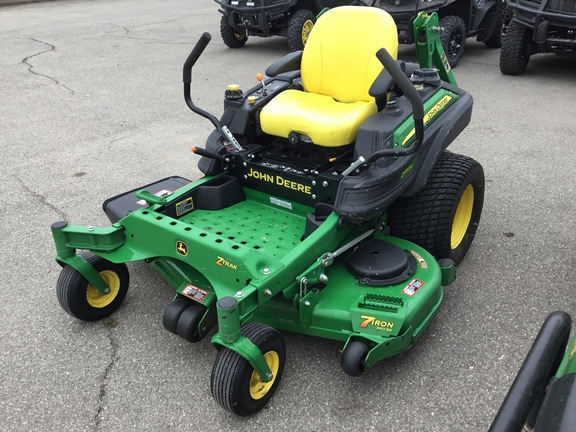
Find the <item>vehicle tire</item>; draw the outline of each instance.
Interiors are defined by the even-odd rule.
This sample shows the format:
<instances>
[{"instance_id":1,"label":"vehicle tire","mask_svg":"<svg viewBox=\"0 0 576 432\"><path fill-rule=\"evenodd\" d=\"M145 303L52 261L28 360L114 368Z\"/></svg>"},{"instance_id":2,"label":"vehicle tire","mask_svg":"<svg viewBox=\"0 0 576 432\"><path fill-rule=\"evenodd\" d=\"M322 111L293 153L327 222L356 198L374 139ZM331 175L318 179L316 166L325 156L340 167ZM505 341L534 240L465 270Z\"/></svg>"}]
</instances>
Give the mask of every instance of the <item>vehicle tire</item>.
<instances>
[{"instance_id":1,"label":"vehicle tire","mask_svg":"<svg viewBox=\"0 0 576 432\"><path fill-rule=\"evenodd\" d=\"M170 303L167 307L164 313L163 318L163 324L166 330L174 334L178 334L177 331L177 326L178 320L184 311L185 310L192 305L192 301L185 298L178 298Z\"/></svg>"},{"instance_id":2,"label":"vehicle tire","mask_svg":"<svg viewBox=\"0 0 576 432\"><path fill-rule=\"evenodd\" d=\"M81 254L94 268L109 286L111 291L108 295L101 295L95 287L80 273L68 264L63 268L57 281L56 293L59 303L66 312L80 320L89 321L96 321L109 316L118 308L126 296L129 285L129 274L126 264L115 264L90 252L82 252Z\"/></svg>"},{"instance_id":3,"label":"vehicle tire","mask_svg":"<svg viewBox=\"0 0 576 432\"><path fill-rule=\"evenodd\" d=\"M466 29L464 21L459 16L450 15L441 19L439 23L441 30L440 39L450 65L453 69L457 65L463 55L466 39Z\"/></svg>"},{"instance_id":4,"label":"vehicle tire","mask_svg":"<svg viewBox=\"0 0 576 432\"><path fill-rule=\"evenodd\" d=\"M496 25L494 32L490 37L483 40L483 42L487 47L492 48L501 48L503 36L509 24L512 17L512 13L506 3L504 2L501 7Z\"/></svg>"},{"instance_id":5,"label":"vehicle tire","mask_svg":"<svg viewBox=\"0 0 576 432\"><path fill-rule=\"evenodd\" d=\"M198 326L206 311L206 309L201 306L196 304L192 304L181 313L177 323L177 334L181 337L189 342L196 343L204 338L200 335Z\"/></svg>"},{"instance_id":6,"label":"vehicle tire","mask_svg":"<svg viewBox=\"0 0 576 432\"><path fill-rule=\"evenodd\" d=\"M467 253L474 238L479 223L483 205L485 180L482 166L474 159L461 155L445 152L439 158L425 186L414 197L400 198L389 208L388 219L391 235L402 238L417 244L430 252L438 260L448 258L458 265Z\"/></svg>"},{"instance_id":7,"label":"vehicle tire","mask_svg":"<svg viewBox=\"0 0 576 432\"><path fill-rule=\"evenodd\" d=\"M258 374L246 359L230 349L223 347L218 352L212 371L210 382L212 394L217 403L230 412L242 416L247 416L255 413L265 406L276 390L279 384L285 364L286 350L284 341L281 334L277 330L260 323L249 323L242 327L242 334L251 340L262 352L273 374L272 380L266 383L261 382Z\"/></svg>"},{"instance_id":8,"label":"vehicle tire","mask_svg":"<svg viewBox=\"0 0 576 432\"><path fill-rule=\"evenodd\" d=\"M220 28L221 38L226 45L231 48L239 48L245 45L247 41L248 37L245 33L238 33L234 28L229 25L228 17L224 16L221 17Z\"/></svg>"},{"instance_id":9,"label":"vehicle tire","mask_svg":"<svg viewBox=\"0 0 576 432\"><path fill-rule=\"evenodd\" d=\"M299 9L291 17L288 23L287 36L289 49L291 52L301 50L303 50L314 25L316 21L316 17L314 13L306 9Z\"/></svg>"},{"instance_id":10,"label":"vehicle tire","mask_svg":"<svg viewBox=\"0 0 576 432\"><path fill-rule=\"evenodd\" d=\"M359 341L351 341L343 352L341 358L341 367L345 373L351 376L357 377L363 374L365 370L365 360L369 350L368 346L364 343Z\"/></svg>"},{"instance_id":11,"label":"vehicle tire","mask_svg":"<svg viewBox=\"0 0 576 432\"><path fill-rule=\"evenodd\" d=\"M499 63L501 72L508 75L519 75L524 72L528 64L530 56L528 52L528 47L532 39L532 30L513 20L508 27L502 43L502 48L500 54L500 59Z\"/></svg>"}]
</instances>

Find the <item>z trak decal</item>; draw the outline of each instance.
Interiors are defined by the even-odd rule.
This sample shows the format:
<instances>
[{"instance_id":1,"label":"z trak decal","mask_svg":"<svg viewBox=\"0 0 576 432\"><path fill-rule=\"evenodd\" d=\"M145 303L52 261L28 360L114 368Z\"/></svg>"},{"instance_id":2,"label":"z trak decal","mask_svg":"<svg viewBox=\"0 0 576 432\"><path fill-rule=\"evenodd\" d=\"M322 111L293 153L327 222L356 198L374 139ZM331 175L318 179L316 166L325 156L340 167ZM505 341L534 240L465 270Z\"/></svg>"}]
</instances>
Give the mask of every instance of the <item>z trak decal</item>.
<instances>
[{"instance_id":1,"label":"z trak decal","mask_svg":"<svg viewBox=\"0 0 576 432\"><path fill-rule=\"evenodd\" d=\"M217 256L216 266L217 265L223 267L227 267L232 269L234 270L238 270L238 269L237 265L230 262L224 259L223 257Z\"/></svg>"}]
</instances>

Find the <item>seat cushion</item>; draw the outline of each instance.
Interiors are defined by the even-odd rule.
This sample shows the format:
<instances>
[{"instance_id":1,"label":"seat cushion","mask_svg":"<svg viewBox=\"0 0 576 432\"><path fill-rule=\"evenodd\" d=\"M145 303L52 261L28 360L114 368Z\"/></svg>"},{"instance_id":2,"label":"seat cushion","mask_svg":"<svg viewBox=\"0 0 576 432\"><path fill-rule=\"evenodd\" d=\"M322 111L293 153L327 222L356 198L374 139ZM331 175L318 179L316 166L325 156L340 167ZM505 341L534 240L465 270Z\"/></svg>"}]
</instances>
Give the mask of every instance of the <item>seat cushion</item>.
<instances>
[{"instance_id":1,"label":"seat cushion","mask_svg":"<svg viewBox=\"0 0 576 432\"><path fill-rule=\"evenodd\" d=\"M377 107L375 102L358 101L351 103L338 102L329 96L295 90L286 90L270 101L262 110L260 116L260 122L263 131L268 134L285 138L292 132L308 136L314 144L327 147L334 147L346 145L355 141L359 128L369 116L377 113Z\"/></svg>"},{"instance_id":2,"label":"seat cushion","mask_svg":"<svg viewBox=\"0 0 576 432\"><path fill-rule=\"evenodd\" d=\"M377 106L373 97L369 95L369 89L383 67L375 55L380 48L386 48L393 58L397 57L398 42L397 29L393 18L382 9L356 6L343 6L332 9L321 15L309 36L302 56L301 69L302 82L305 92L290 90L284 91L273 99L262 109L260 117L262 130L268 134L286 138L292 132L308 136L314 144L327 147L343 146L354 142L361 124L371 115L377 113Z\"/></svg>"},{"instance_id":3,"label":"seat cushion","mask_svg":"<svg viewBox=\"0 0 576 432\"><path fill-rule=\"evenodd\" d=\"M393 18L382 9L373 7L344 6L334 8L321 15L310 34L304 49L301 64L301 73L303 85L307 92L328 95L341 102L374 101L369 94L370 87L383 68L375 53L383 47L396 60L398 49L398 37L397 28Z\"/></svg>"}]
</instances>

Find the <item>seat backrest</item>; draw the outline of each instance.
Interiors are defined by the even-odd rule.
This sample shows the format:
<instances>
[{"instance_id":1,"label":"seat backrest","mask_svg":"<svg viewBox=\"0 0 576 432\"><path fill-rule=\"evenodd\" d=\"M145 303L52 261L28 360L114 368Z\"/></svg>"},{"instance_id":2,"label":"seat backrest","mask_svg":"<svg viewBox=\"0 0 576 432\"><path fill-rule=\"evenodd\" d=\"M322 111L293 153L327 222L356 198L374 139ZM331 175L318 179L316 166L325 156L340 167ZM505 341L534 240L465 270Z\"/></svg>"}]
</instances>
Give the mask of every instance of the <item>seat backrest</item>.
<instances>
[{"instance_id":1,"label":"seat backrest","mask_svg":"<svg viewBox=\"0 0 576 432\"><path fill-rule=\"evenodd\" d=\"M368 92L371 85L383 68L375 53L381 48L385 48L395 60L398 52L398 37L396 25L392 17L385 11L376 7L342 6L329 10L320 17L310 34L304 49L301 66L301 77L306 91L330 96L340 102L375 101Z\"/></svg>"}]
</instances>

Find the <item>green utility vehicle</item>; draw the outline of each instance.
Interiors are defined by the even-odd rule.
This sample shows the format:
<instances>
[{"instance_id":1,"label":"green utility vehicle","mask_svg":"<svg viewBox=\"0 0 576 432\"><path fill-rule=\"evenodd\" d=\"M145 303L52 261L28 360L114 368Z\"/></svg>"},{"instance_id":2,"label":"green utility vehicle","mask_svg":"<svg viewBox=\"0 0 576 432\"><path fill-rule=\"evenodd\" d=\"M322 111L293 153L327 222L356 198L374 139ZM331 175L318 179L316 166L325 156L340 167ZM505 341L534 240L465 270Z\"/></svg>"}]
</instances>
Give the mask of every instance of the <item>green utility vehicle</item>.
<instances>
[{"instance_id":1,"label":"green utility vehicle","mask_svg":"<svg viewBox=\"0 0 576 432\"><path fill-rule=\"evenodd\" d=\"M471 95L457 86L439 40L437 15L421 14L414 23L420 64L397 61L397 29L391 16L379 8L344 6L327 11L318 20L304 50L288 54L266 69L267 79L245 92L232 84L226 91L221 120L193 104L190 91L193 67L212 37L204 33L186 60L183 72L185 102L192 111L210 120L215 127L204 147L192 148L200 157L199 168L206 176L194 182L174 176L106 200L103 208L113 224L107 228L73 226L61 221L51 225L59 263L63 268L57 283L57 297L64 310L83 321L107 317L119 307L129 288L128 262L143 261L151 265L175 290L174 300L167 307L162 320L166 329L191 342L198 342L217 326L212 342L218 352L210 378L213 397L225 409L240 416L255 413L267 403L279 385L287 353L280 329L343 342L341 365L345 373L356 377L379 361L408 349L422 334L440 308L444 287L455 279L455 267L469 250L480 220L484 194L483 167L473 159L446 151L448 146L470 122L473 103Z\"/></svg>"}]
</instances>

